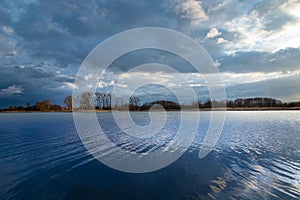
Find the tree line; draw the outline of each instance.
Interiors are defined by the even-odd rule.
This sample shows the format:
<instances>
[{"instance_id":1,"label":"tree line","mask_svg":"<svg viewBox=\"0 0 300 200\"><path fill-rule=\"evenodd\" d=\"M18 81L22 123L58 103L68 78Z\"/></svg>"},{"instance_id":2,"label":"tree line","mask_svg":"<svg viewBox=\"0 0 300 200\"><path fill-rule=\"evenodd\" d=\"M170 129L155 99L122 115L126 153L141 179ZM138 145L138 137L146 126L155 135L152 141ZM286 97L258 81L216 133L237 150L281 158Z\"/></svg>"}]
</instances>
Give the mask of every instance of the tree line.
<instances>
[{"instance_id":1,"label":"tree line","mask_svg":"<svg viewBox=\"0 0 300 200\"><path fill-rule=\"evenodd\" d=\"M240 98L233 100L224 100L218 101L209 99L205 101L197 101L190 104L178 104L177 102L165 100L154 101L152 102L141 103L140 98L135 96L130 97L129 99L124 101L122 98L116 96L111 93L102 93L98 92L94 93L88 92L83 92L78 96L73 98L71 95L66 96L64 100L64 106L56 104L52 104L50 100L44 100L38 101L34 104L28 103L24 106L14 106L12 105L7 108L0 109L0 111L17 111L24 112L29 111L52 112L63 112L75 110L113 110L119 110L144 111L149 110L152 106L156 104L160 105L167 110L193 109L194 108L204 109L215 108L265 108L287 108L300 107L300 101L296 102L284 102L280 100L272 98L263 97L249 98ZM76 105L73 110L72 106L73 103Z\"/></svg>"},{"instance_id":2,"label":"tree line","mask_svg":"<svg viewBox=\"0 0 300 200\"><path fill-rule=\"evenodd\" d=\"M32 105L31 103L26 103L26 106L19 105L19 106L10 105L8 108L0 109L0 111L13 111L26 112L35 111L48 112L52 111L54 112L65 111L66 109L60 105L56 104L52 104L51 101L52 100L40 100L42 101L37 101L36 103Z\"/></svg>"},{"instance_id":3,"label":"tree line","mask_svg":"<svg viewBox=\"0 0 300 200\"><path fill-rule=\"evenodd\" d=\"M79 98L75 100L79 103L76 109L87 110L91 109L102 110L109 110L113 109L120 110L142 110L140 111L148 110L155 104L159 104L164 108L168 110L192 109L195 108L203 109L212 108L265 108L277 108L284 107L282 108L296 107L300 107L300 102L284 102L280 100L273 98L266 97L244 98L240 98L233 100L220 100L220 101L208 99L209 100L203 101L199 100L190 104L179 104L173 101L163 100L141 103L140 98L133 96L131 97L124 103L123 99L114 95L110 93L101 93L97 92L93 95L91 92L86 92L81 94Z\"/></svg>"},{"instance_id":4,"label":"tree line","mask_svg":"<svg viewBox=\"0 0 300 200\"><path fill-rule=\"evenodd\" d=\"M32 104L28 102L25 106L21 105L17 106L11 105L10 106L6 108L0 109L0 113L2 111L7 111L26 112L50 112L61 112L72 111L72 97L71 95L67 95L69 96L65 97L64 102L65 106L63 106L56 104L52 104L51 100L47 99L48 100L40 100L33 104Z\"/></svg>"},{"instance_id":5,"label":"tree line","mask_svg":"<svg viewBox=\"0 0 300 200\"><path fill-rule=\"evenodd\" d=\"M73 98L74 104L77 106L73 109L76 110L90 110L94 109L99 110L110 110L114 109L119 110L127 110L129 107L129 110L139 110L140 106L140 99L137 97L133 96L131 97L126 101L122 98L112 94L113 93L102 93L98 92L94 93L88 92L83 92L78 96Z\"/></svg>"}]
</instances>

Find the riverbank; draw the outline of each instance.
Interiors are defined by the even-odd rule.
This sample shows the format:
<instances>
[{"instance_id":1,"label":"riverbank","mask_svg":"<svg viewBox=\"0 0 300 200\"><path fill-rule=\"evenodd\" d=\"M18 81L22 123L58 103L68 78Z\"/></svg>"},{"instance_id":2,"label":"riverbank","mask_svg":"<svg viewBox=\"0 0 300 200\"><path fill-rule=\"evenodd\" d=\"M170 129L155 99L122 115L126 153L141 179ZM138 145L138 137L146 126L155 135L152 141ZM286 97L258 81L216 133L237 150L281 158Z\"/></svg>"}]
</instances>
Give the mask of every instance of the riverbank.
<instances>
[{"instance_id":1,"label":"riverbank","mask_svg":"<svg viewBox=\"0 0 300 200\"><path fill-rule=\"evenodd\" d=\"M245 108L241 107L237 108L232 108L228 107L230 108L212 108L214 109L208 108L200 108L200 111L212 111L210 110L217 111L225 111L223 110L230 111L273 111L290 110L300 110L300 107L261 107Z\"/></svg>"},{"instance_id":2,"label":"riverbank","mask_svg":"<svg viewBox=\"0 0 300 200\"><path fill-rule=\"evenodd\" d=\"M240 107L238 108L207 108L193 109L185 108L187 109L182 109L182 111L272 111L293 110L300 110L300 107L260 107L246 108ZM64 110L62 111L0 111L0 113L69 113L74 111L68 110ZM110 110L76 110L76 112L106 112L113 112ZM131 112L147 112L147 110L141 110L143 111L138 110L130 111ZM123 112L127 110L114 110L112 111L119 112ZM179 111L181 110L174 109L172 110L165 110L168 111ZM156 111L156 110L155 109L151 111ZM157 110L157 111L161 111L162 110Z\"/></svg>"}]
</instances>

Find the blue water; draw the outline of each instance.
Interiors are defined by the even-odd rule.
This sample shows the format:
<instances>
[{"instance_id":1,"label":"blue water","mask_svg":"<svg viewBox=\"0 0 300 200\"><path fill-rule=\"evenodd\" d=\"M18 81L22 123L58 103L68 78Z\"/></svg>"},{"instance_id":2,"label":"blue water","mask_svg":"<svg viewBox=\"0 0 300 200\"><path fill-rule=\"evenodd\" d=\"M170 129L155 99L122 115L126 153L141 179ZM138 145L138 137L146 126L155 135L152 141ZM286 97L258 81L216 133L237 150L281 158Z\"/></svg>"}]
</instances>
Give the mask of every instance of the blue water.
<instances>
[{"instance_id":1,"label":"blue water","mask_svg":"<svg viewBox=\"0 0 300 200\"><path fill-rule=\"evenodd\" d=\"M210 117L209 112L201 112L201 121L198 133L192 145L180 159L168 166L160 170L143 174L131 174L114 170L102 164L90 155L82 144L76 131L71 113L0 113L0 199L106 199L227 199L300 199L300 111L236 111L228 112L222 134L215 148L203 159L198 158L199 149ZM111 135L118 135L119 144L130 146L133 152L140 141L132 141L118 133L115 125L111 120L111 113L97 113L100 122ZM176 117L177 113L168 112L171 116L164 130L166 134L176 132L179 123ZM131 113L141 125L149 123L148 113ZM164 141L153 141L150 145L146 141L138 151L146 151L156 145L161 146ZM167 142L173 134L165 136Z\"/></svg>"}]
</instances>

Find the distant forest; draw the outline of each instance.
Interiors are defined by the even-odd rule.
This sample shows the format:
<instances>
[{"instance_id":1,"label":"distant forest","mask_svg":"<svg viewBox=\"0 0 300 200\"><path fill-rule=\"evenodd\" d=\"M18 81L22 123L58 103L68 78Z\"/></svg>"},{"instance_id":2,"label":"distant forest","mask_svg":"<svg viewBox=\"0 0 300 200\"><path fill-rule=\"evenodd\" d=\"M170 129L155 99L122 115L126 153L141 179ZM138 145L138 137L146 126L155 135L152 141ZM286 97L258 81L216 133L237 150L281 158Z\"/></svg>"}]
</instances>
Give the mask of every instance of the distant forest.
<instances>
[{"instance_id":1,"label":"distant forest","mask_svg":"<svg viewBox=\"0 0 300 200\"><path fill-rule=\"evenodd\" d=\"M300 101L296 102L284 102L280 100L272 98L265 97L245 98L240 98L233 100L226 100L218 101L209 99L205 101L200 101L194 102L190 104L179 104L173 101L165 100L160 100L151 102L141 103L140 98L133 96L125 101L125 100L110 93L102 93L98 92L94 93L88 92L83 92L80 96L73 98L70 95L64 98L64 106L59 105L51 103L51 100L46 100L38 101L34 104L28 103L27 102L25 106L23 105L16 106L12 105L7 108L1 109L0 108L0 112L29 112L33 111L40 112L69 112L73 110L77 111L84 110L103 110L101 111L117 110L146 111L153 107L153 105L159 105L167 110L185 110L198 108L200 109L208 110L212 108L216 108L239 109L273 108L275 109L300 108ZM74 109L72 107L73 101L76 106Z\"/></svg>"}]
</instances>

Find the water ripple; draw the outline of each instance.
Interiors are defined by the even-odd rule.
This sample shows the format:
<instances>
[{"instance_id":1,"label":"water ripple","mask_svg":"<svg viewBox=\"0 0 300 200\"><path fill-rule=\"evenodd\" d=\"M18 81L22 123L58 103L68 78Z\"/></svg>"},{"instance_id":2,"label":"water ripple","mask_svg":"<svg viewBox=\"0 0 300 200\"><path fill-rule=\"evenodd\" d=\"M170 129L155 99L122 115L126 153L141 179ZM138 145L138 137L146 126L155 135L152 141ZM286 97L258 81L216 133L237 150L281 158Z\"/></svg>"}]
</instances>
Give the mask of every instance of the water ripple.
<instances>
[{"instance_id":1,"label":"water ripple","mask_svg":"<svg viewBox=\"0 0 300 200\"><path fill-rule=\"evenodd\" d=\"M132 175L117 172L102 165L90 155L82 144L76 132L70 113L54 113L0 114L0 199L76 199L90 195L87 199L118 199L122 198L133 199L145 199L152 193L151 199L300 199L300 112L228 112L223 132L214 150L202 160L198 159L198 152L208 127L209 113L203 113L198 132L193 143L186 153L177 161L168 167L160 171L143 175ZM150 138L139 139L128 136L113 123L109 113L101 113L98 118L107 133L107 137L121 149L134 153L138 152L145 156L150 152L162 147L172 140L178 128L178 120L175 115L171 117L162 131L158 134ZM116 159L116 150L104 144L101 148L101 153L108 155L110 159ZM92 138L90 142L93 151L98 152L101 138L97 141ZM145 124L148 118L142 113L138 113L140 123ZM172 150L164 148L167 153Z\"/></svg>"}]
</instances>

